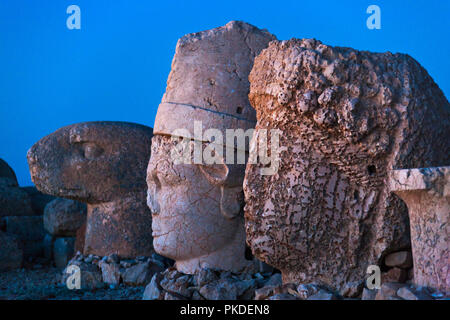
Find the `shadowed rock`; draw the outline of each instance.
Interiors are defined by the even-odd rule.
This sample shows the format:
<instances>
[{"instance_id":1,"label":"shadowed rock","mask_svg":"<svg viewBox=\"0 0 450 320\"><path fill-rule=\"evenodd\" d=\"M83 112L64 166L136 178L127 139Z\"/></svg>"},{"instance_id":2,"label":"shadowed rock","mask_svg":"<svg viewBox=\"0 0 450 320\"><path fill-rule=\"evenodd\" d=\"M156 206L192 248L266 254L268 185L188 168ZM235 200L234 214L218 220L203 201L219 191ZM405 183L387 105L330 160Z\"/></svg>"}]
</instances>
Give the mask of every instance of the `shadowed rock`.
<instances>
[{"instance_id":1,"label":"shadowed rock","mask_svg":"<svg viewBox=\"0 0 450 320\"><path fill-rule=\"evenodd\" d=\"M44 227L47 232L55 236L71 237L75 236L77 231L86 221L86 204L74 200L58 198L48 203L45 209L43 217L44 223Z\"/></svg>"},{"instance_id":2,"label":"shadowed rock","mask_svg":"<svg viewBox=\"0 0 450 320\"><path fill-rule=\"evenodd\" d=\"M64 127L38 141L28 152L27 156L32 180L40 191L56 196L86 202L88 210L84 247L84 253L103 256L115 253L124 257L150 255L152 251L151 222L151 214L146 205L146 195L145 168L150 156L152 129L148 127L131 123L119 122L85 122Z\"/></svg>"},{"instance_id":3,"label":"shadowed rock","mask_svg":"<svg viewBox=\"0 0 450 320\"><path fill-rule=\"evenodd\" d=\"M18 187L16 182L10 178L2 177L4 178L0 178L0 217L9 216L30 216L35 214L32 207L32 203L29 195L23 189Z\"/></svg>"},{"instance_id":4,"label":"shadowed rock","mask_svg":"<svg viewBox=\"0 0 450 320\"><path fill-rule=\"evenodd\" d=\"M339 289L344 289L345 283L363 281L368 264L380 264L383 255L410 246L407 208L400 199L389 193L386 182L388 169L446 165L450 162L450 105L442 92L425 70L413 59L406 54L373 53L351 49L327 46L313 39L287 41L274 41L256 58L250 77L250 102L257 112L258 122L255 129L281 129L279 170L273 175L260 175L261 164L248 164L244 183L247 241L257 257L282 271L284 282L322 282Z\"/></svg>"},{"instance_id":5,"label":"shadowed rock","mask_svg":"<svg viewBox=\"0 0 450 320\"><path fill-rule=\"evenodd\" d=\"M31 205L33 210L35 214L40 215L44 214L44 210L47 204L51 202L51 201L55 199L55 197L50 195L44 194L37 190L37 188L33 186L30 186L26 187L21 187L21 190L25 191L30 197L31 201Z\"/></svg>"},{"instance_id":6,"label":"shadowed rock","mask_svg":"<svg viewBox=\"0 0 450 320\"><path fill-rule=\"evenodd\" d=\"M13 170L8 164L7 162L0 158L0 178L8 178L15 182L15 186L18 186L18 184L16 176Z\"/></svg>"},{"instance_id":7,"label":"shadowed rock","mask_svg":"<svg viewBox=\"0 0 450 320\"><path fill-rule=\"evenodd\" d=\"M30 197L25 191L18 187L17 177L12 169L4 160L0 159L0 217L9 216L26 216L34 214Z\"/></svg>"}]
</instances>

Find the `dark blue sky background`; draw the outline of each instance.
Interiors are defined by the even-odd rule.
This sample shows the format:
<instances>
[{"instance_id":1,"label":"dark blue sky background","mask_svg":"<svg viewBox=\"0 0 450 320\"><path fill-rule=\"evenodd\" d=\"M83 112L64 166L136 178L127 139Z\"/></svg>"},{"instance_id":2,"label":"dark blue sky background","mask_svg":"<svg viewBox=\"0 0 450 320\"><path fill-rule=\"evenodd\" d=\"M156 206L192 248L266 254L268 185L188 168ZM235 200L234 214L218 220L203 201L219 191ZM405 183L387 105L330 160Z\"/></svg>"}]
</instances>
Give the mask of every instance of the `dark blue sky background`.
<instances>
[{"instance_id":1,"label":"dark blue sky background","mask_svg":"<svg viewBox=\"0 0 450 320\"><path fill-rule=\"evenodd\" d=\"M21 185L31 185L25 153L37 140L63 126L83 121L106 120L122 120L153 126L156 110L163 94L177 40L185 34L221 26L232 20L243 20L262 28L266 28L280 39L301 38L316 38L327 44L381 52L386 51L408 53L423 65L448 97L450 93L449 71L450 67L450 0L409 1L334 1L318 0L306 1L261 0L255 1L174 1L108 0L0 0L0 157L6 160L15 170ZM66 7L76 3L81 9L81 30L68 30L66 26ZM371 3L381 7L381 30L368 30L366 9Z\"/></svg>"}]
</instances>

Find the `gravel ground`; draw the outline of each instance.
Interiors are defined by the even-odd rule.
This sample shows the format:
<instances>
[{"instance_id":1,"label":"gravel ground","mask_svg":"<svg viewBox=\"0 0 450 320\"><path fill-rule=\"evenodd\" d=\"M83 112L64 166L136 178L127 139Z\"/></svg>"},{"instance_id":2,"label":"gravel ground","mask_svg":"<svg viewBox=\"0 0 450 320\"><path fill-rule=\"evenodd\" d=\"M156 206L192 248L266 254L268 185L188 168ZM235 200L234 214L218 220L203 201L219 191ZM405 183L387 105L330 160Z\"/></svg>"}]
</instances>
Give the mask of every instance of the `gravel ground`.
<instances>
[{"instance_id":1,"label":"gravel ground","mask_svg":"<svg viewBox=\"0 0 450 320\"><path fill-rule=\"evenodd\" d=\"M141 300L145 287L130 287L121 285L116 288L112 288L98 289L94 291L70 290L64 285L59 282L62 274L62 269L46 266L37 265L30 267L7 272L0 272L0 300Z\"/></svg>"}]
</instances>

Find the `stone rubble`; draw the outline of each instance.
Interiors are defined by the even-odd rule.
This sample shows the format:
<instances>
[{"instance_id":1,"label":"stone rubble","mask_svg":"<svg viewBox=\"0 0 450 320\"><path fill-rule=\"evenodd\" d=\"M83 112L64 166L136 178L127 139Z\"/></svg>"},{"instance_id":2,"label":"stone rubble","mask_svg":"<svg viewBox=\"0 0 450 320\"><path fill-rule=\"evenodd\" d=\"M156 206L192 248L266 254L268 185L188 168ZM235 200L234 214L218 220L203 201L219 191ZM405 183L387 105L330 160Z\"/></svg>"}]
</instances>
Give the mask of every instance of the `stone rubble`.
<instances>
[{"instance_id":1,"label":"stone rubble","mask_svg":"<svg viewBox=\"0 0 450 320\"><path fill-rule=\"evenodd\" d=\"M148 284L154 274L160 272L173 265L173 261L155 254L150 257L141 256L134 259L121 259L118 255L114 254L102 257L91 254L87 256L77 252L73 258L67 263L66 267L63 271L61 280L64 284L70 275L67 269L72 265L80 267L82 275L87 270L87 276L81 279L82 283L82 289L89 290L106 287L115 288L120 285L133 286L144 286Z\"/></svg>"},{"instance_id":2,"label":"stone rubble","mask_svg":"<svg viewBox=\"0 0 450 320\"><path fill-rule=\"evenodd\" d=\"M191 275L185 274L178 271L174 268L169 268L161 272L155 273L144 291L143 300L239 300L253 300L258 289L262 288L269 280L271 285L280 284L280 279L279 275L270 273L235 273L228 271L222 271L210 269L201 269L197 274Z\"/></svg>"},{"instance_id":3,"label":"stone rubble","mask_svg":"<svg viewBox=\"0 0 450 320\"><path fill-rule=\"evenodd\" d=\"M365 287L362 298L364 300L446 300L450 299L450 296L431 288L417 286L412 284L408 284L393 282L388 283L382 283L380 290L369 290Z\"/></svg>"}]
</instances>

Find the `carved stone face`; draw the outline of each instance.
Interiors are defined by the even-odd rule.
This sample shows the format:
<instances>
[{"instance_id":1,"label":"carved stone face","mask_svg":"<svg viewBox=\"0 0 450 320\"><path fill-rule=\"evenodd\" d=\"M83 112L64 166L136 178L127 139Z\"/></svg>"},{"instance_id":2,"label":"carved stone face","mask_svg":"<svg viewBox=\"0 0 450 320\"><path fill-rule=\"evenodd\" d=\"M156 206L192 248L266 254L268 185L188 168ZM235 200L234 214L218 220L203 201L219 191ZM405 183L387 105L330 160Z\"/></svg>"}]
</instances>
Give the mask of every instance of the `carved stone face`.
<instances>
[{"instance_id":1,"label":"carved stone face","mask_svg":"<svg viewBox=\"0 0 450 320\"><path fill-rule=\"evenodd\" d=\"M232 179L227 165L174 164L169 152L173 146L170 137L155 135L152 140L152 153L147 172L148 196L147 201L153 215L152 219L153 243L156 252L177 261L177 267L188 273L194 273L198 267L220 267L216 263L221 259L220 268L240 269L245 262L244 256L245 244L242 209L243 203L242 191L243 167L240 178Z\"/></svg>"}]
</instances>

